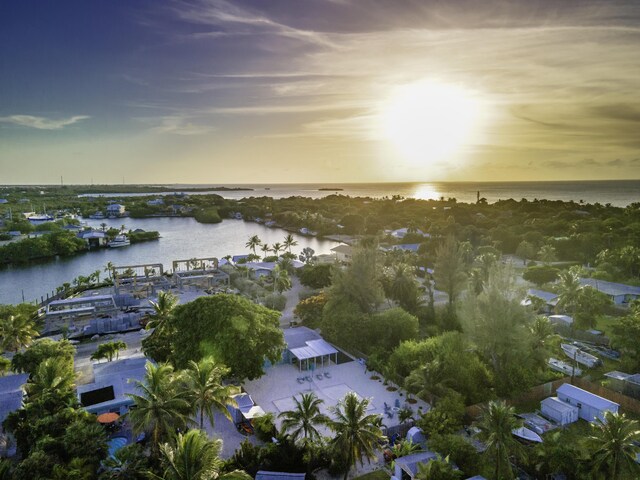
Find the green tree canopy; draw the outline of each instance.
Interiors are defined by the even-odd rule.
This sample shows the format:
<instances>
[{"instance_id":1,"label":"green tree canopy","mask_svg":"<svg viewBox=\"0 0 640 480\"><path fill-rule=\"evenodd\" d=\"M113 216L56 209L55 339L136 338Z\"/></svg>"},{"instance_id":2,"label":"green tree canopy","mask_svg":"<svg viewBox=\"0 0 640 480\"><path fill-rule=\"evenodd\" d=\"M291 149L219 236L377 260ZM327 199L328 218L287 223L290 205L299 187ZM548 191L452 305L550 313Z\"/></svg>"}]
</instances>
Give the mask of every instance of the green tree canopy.
<instances>
[{"instance_id":1,"label":"green tree canopy","mask_svg":"<svg viewBox=\"0 0 640 480\"><path fill-rule=\"evenodd\" d=\"M201 297L191 302L177 307L169 320L171 352L170 359L179 368L185 368L190 360L198 361L204 357L211 357L218 363L228 366L232 376L241 379L246 378L253 379L262 376L265 359L275 364L280 360L284 342L282 331L279 327L279 313L254 303L242 296L223 294Z\"/></svg>"}]
</instances>

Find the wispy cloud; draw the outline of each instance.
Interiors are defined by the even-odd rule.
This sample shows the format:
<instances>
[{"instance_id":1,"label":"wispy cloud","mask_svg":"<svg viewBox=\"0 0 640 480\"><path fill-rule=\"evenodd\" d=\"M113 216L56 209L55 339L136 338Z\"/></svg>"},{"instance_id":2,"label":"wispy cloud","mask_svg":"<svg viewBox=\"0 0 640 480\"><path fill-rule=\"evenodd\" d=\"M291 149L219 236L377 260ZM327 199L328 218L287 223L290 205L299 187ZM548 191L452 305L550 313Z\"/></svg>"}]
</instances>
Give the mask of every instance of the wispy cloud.
<instances>
[{"instance_id":1,"label":"wispy cloud","mask_svg":"<svg viewBox=\"0 0 640 480\"><path fill-rule=\"evenodd\" d=\"M184 136L199 135L209 133L215 130L215 126L198 122L186 116L178 115L171 115L154 118L138 118L138 120L151 125L148 131L161 134L171 134Z\"/></svg>"},{"instance_id":2,"label":"wispy cloud","mask_svg":"<svg viewBox=\"0 0 640 480\"><path fill-rule=\"evenodd\" d=\"M0 123L7 123L43 130L58 130L83 120L91 118L90 116L82 115L59 119L50 119L45 117L26 115L9 115L11 116L0 117Z\"/></svg>"}]
</instances>

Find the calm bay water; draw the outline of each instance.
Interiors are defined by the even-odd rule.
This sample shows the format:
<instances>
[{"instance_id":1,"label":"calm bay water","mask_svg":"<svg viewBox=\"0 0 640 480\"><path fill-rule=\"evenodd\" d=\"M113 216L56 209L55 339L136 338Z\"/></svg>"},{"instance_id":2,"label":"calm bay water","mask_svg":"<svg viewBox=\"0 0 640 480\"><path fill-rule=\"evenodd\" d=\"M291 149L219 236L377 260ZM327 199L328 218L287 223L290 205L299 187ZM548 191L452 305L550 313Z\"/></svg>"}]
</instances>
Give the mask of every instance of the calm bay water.
<instances>
[{"instance_id":1,"label":"calm bay water","mask_svg":"<svg viewBox=\"0 0 640 480\"><path fill-rule=\"evenodd\" d=\"M516 200L525 199L529 200L542 199L608 204L624 207L633 202L640 202L640 180L619 180L615 181L498 182L449 182L403 183L349 184L285 184L259 185L255 184L239 185L223 185L227 187L238 187L251 188L253 191L221 191L188 193L195 195L209 193L215 193L230 199L240 199L246 197L269 196L275 198L283 198L293 196L300 196L318 198L333 194L377 198L398 195L408 198L426 199L455 198L459 201L468 203L476 201L477 192L490 203L511 198ZM177 188L194 187L214 187L219 185L173 185ZM106 196L121 197L148 195L150 194L111 194ZM341 189L336 191L326 190L320 188Z\"/></svg>"},{"instance_id":2,"label":"calm bay water","mask_svg":"<svg viewBox=\"0 0 640 480\"><path fill-rule=\"evenodd\" d=\"M282 242L287 232L280 229L271 229L255 223L233 220L226 220L219 224L201 224L190 218L160 218L138 219L123 218L125 219L86 220L89 225L97 227L103 222L118 229L123 223L128 230L140 228L149 231L156 230L160 232L161 239L116 249L101 249L73 257L22 267L11 267L0 270L0 304L21 303L23 292L25 301L32 301L80 275L88 275L97 270L103 270L108 261L116 265L127 265L153 263L162 263L165 269L171 269L173 260L208 257L221 258L228 254L232 255L249 253L245 245L250 236L257 235L266 243ZM329 253L335 242L297 235L293 234L299 245L292 248L292 252L298 253L305 247L312 247L317 254Z\"/></svg>"}]
</instances>

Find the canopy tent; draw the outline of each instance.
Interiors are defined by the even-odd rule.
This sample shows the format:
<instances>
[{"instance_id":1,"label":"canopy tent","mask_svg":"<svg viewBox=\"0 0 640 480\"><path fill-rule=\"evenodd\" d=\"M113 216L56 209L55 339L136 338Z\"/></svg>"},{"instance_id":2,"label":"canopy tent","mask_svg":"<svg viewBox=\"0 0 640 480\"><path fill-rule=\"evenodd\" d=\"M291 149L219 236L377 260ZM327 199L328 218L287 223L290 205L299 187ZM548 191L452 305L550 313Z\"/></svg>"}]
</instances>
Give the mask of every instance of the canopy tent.
<instances>
[{"instance_id":1,"label":"canopy tent","mask_svg":"<svg viewBox=\"0 0 640 480\"><path fill-rule=\"evenodd\" d=\"M337 363L337 356L338 350L321 338L316 340L310 340L306 342L306 346L290 349L291 354L298 359L299 368L302 369L303 360L305 361L308 368L311 367L310 361L313 360L313 368L317 367L317 360L321 359L321 366L324 367L324 361L326 356L330 362L331 358L331 355L335 355L335 363Z\"/></svg>"}]
</instances>

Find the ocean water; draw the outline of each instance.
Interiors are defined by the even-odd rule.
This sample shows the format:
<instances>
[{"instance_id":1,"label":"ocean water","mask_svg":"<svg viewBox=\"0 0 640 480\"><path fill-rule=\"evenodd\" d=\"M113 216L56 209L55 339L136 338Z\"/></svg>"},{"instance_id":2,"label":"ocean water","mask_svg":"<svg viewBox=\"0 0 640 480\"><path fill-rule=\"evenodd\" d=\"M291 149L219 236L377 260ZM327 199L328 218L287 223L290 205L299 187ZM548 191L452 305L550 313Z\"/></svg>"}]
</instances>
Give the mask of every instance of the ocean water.
<instances>
[{"instance_id":1,"label":"ocean water","mask_svg":"<svg viewBox=\"0 0 640 480\"><path fill-rule=\"evenodd\" d=\"M516 200L525 199L529 200L542 199L608 204L623 207L635 202L640 202L640 180L625 180L611 181L508 182L454 182L401 183L351 184L234 184L172 185L176 188L199 187L215 187L219 186L248 188L252 191L225 191L190 193L194 194L217 193L225 198L236 199L247 197L269 196L275 198L284 198L292 196L300 196L318 198L333 194L338 194L361 197L381 198L397 195L407 198L427 199L455 198L460 202L470 203L476 201L478 193L490 203L511 198ZM149 194L106 194L105 196L123 197ZM324 188L333 190L320 190Z\"/></svg>"}]
</instances>

